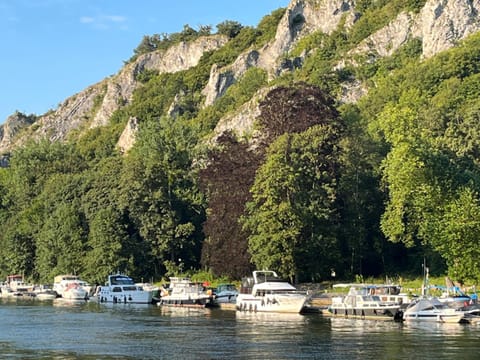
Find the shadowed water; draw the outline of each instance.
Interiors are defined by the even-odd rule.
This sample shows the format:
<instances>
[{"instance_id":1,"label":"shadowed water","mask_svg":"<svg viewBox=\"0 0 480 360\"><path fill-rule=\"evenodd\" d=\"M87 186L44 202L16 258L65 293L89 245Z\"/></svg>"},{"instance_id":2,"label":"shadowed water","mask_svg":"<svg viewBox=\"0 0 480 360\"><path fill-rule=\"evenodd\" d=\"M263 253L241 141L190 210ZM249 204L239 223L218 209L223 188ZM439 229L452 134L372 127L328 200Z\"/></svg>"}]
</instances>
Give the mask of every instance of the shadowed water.
<instances>
[{"instance_id":1,"label":"shadowed water","mask_svg":"<svg viewBox=\"0 0 480 360\"><path fill-rule=\"evenodd\" d=\"M255 314L223 310L166 308L149 305L138 305L56 302L24 301L4 301L0 302L0 359L7 359L344 359L477 359L480 352L480 325L444 324L404 324L395 322L329 318L316 314L303 315Z\"/></svg>"}]
</instances>

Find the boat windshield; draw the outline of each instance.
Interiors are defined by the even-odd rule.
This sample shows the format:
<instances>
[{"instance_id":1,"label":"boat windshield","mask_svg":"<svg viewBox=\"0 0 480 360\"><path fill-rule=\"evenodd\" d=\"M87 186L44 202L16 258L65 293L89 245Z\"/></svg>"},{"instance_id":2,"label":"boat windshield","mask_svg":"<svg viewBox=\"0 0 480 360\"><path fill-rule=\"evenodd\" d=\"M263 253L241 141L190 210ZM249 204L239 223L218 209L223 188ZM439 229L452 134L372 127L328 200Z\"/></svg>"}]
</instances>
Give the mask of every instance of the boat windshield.
<instances>
[{"instance_id":1,"label":"boat windshield","mask_svg":"<svg viewBox=\"0 0 480 360\"><path fill-rule=\"evenodd\" d=\"M222 284L217 287L217 292L226 291L236 291L236 289L235 285L231 284Z\"/></svg>"},{"instance_id":2,"label":"boat windshield","mask_svg":"<svg viewBox=\"0 0 480 360\"><path fill-rule=\"evenodd\" d=\"M135 285L132 279L128 277L124 276L112 276L110 279L111 284L114 285Z\"/></svg>"}]
</instances>

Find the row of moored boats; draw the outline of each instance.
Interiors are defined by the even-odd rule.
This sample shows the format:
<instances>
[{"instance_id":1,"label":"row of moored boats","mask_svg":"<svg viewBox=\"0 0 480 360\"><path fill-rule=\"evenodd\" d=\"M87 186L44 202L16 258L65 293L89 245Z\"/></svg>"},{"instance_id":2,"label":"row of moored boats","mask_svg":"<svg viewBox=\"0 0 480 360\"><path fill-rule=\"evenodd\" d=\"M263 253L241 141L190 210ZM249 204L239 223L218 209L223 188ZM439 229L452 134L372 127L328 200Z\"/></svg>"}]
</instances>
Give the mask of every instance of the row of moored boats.
<instances>
[{"instance_id":1,"label":"row of moored boats","mask_svg":"<svg viewBox=\"0 0 480 360\"><path fill-rule=\"evenodd\" d=\"M122 274L109 275L105 285L93 287L75 275L63 275L55 276L53 287L37 287L24 283L22 275L10 275L0 288L2 297L34 297L40 299L52 299L61 298L69 300L95 301L100 303L155 304L162 306L185 307L215 307L227 304L238 311L258 312L301 313L312 309L308 292L298 290L287 281L282 279L273 271L254 271L252 276L243 279L239 290L232 284L222 284L214 289L208 289L208 284L192 281L186 277L171 277L169 287L157 287L147 283L136 283L129 276ZM462 293L437 297L412 297L401 292L401 287L397 285L359 284L337 284L350 289L346 295L336 296L331 299L331 304L321 310L322 314L337 317L368 319L390 319L404 321L423 321L480 323L480 308L476 299Z\"/></svg>"},{"instance_id":2,"label":"row of moored boats","mask_svg":"<svg viewBox=\"0 0 480 360\"><path fill-rule=\"evenodd\" d=\"M161 306L186 307L214 307L226 304L243 311L264 312L300 313L305 305L308 297L306 292L299 291L289 283L279 278L274 271L254 271L253 276L244 279L239 292L234 284L222 284L214 289L208 289L207 284L193 281L186 277L171 277L169 287L156 287L149 284L142 284L136 283L129 276L122 274L109 275L105 285L93 287L75 275L62 275L56 276L52 287L38 287L24 283L22 275L10 275L1 287L1 296L9 298L28 297L42 299L50 299L61 298L69 300L85 300L103 303L124 303L147 304L156 303Z\"/></svg>"}]
</instances>

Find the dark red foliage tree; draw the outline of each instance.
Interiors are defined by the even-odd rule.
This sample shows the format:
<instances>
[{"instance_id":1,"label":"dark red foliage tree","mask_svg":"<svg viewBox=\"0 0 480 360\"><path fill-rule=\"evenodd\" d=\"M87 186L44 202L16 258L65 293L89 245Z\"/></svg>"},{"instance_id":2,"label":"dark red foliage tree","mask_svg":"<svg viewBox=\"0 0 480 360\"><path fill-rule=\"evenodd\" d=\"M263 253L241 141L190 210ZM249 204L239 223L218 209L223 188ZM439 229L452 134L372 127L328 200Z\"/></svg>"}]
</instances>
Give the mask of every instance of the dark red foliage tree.
<instances>
[{"instance_id":1,"label":"dark red foliage tree","mask_svg":"<svg viewBox=\"0 0 480 360\"><path fill-rule=\"evenodd\" d=\"M203 228L206 238L202 248L201 264L211 269L215 275L226 275L237 279L249 273L252 269L248 247L248 234L242 230L239 219L244 213L245 205L251 198L250 189L254 182L256 170L264 160L266 147L279 136L285 133L296 133L304 131L314 125L335 121L339 116L333 105L333 100L316 87L303 83L290 87L278 87L269 92L259 105L261 113L257 121L262 131L261 141L253 152L248 148L248 144L238 142L233 134L225 133L217 140L219 147L208 155L208 166L200 172L200 181L203 191L208 194L208 203L207 218Z\"/></svg>"}]
</instances>

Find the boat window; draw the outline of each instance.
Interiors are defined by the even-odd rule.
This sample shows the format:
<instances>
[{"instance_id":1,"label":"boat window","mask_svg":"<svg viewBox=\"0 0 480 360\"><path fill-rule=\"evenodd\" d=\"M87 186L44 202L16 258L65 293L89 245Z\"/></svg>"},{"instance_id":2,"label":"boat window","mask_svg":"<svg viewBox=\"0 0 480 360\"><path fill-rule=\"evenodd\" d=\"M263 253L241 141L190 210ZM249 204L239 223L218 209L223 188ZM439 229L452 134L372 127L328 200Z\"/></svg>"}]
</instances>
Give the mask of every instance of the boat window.
<instances>
[{"instance_id":1,"label":"boat window","mask_svg":"<svg viewBox=\"0 0 480 360\"><path fill-rule=\"evenodd\" d=\"M136 291L137 289L137 287L135 286L123 286L123 290L126 291Z\"/></svg>"},{"instance_id":2,"label":"boat window","mask_svg":"<svg viewBox=\"0 0 480 360\"><path fill-rule=\"evenodd\" d=\"M132 279L128 277L122 276L112 276L110 280L112 285L133 285L134 283Z\"/></svg>"},{"instance_id":3,"label":"boat window","mask_svg":"<svg viewBox=\"0 0 480 360\"><path fill-rule=\"evenodd\" d=\"M112 292L122 292L122 291L121 287L114 287L112 290Z\"/></svg>"}]
</instances>

